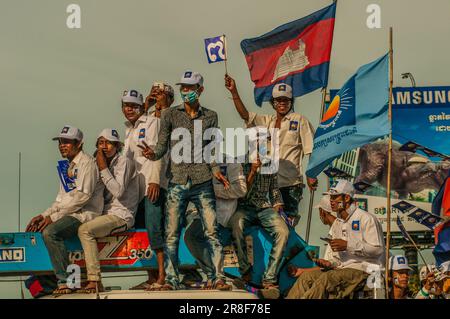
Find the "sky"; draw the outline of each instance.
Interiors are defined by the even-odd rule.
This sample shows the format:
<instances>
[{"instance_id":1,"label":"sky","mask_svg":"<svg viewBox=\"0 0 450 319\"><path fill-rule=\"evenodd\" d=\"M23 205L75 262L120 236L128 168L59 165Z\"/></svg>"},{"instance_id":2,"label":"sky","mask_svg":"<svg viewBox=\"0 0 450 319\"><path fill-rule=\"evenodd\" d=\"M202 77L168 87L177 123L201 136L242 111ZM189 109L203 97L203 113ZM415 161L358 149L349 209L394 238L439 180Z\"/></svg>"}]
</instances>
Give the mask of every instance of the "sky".
<instances>
[{"instance_id":1,"label":"sky","mask_svg":"<svg viewBox=\"0 0 450 319\"><path fill-rule=\"evenodd\" d=\"M203 105L218 112L220 128L241 127L242 123L224 86L224 63L208 64L203 45L204 38L227 34L228 71L236 80L242 99L250 111L273 113L270 105L265 103L261 109L253 103L253 86L240 45L241 40L261 35L280 25L305 16L330 4L330 0L281 0L277 1L257 0L214 2L203 0L184 2L165 0L140 1L98 0L42 0L38 1L4 0L0 3L0 37L2 41L0 52L0 143L2 150L0 157L0 232L23 230L30 219L47 208L55 198L59 183L55 168L59 155L56 144L51 139L66 124L77 126L85 133L85 151L93 153L96 136L104 127L115 127L122 133L124 129L119 97L125 88L136 88L146 95L154 81L166 81L173 85L186 69L196 70L205 77L205 89L201 101ZM449 64L450 4L447 0L422 1L418 0L340 0L338 3L329 77L329 88L338 89L360 66L381 56L388 51L388 30L391 25L394 30L394 86L409 86L409 79L401 79L401 73L410 72L414 75L418 86L448 85ZM296 99L295 110L305 115L316 128L319 121L321 97L320 90ZM81 6L81 29L68 29L66 8L71 2ZM365 11L371 3L381 7L381 28L369 29L365 23L369 14ZM315 213L312 221L311 244L321 245L320 237L327 231ZM0 283L0 298L19 298L18 283ZM21 222L18 228L18 153L22 153ZM297 230L304 237L309 195L307 191L299 208L303 217ZM318 194L326 189L326 179L321 175ZM313 202L317 202L321 197L316 195ZM129 283L118 281L125 286Z\"/></svg>"}]
</instances>

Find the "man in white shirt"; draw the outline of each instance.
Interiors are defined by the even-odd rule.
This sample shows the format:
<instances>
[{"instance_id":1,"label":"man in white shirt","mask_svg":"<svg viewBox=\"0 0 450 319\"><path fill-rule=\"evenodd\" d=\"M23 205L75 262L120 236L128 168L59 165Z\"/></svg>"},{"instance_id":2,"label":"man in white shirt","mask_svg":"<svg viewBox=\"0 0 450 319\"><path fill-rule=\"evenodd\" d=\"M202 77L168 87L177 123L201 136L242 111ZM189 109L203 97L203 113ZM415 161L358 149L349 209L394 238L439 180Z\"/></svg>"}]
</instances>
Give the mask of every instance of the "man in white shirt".
<instances>
[{"instance_id":1,"label":"man in white shirt","mask_svg":"<svg viewBox=\"0 0 450 319\"><path fill-rule=\"evenodd\" d=\"M149 280L131 289L147 289L155 281L160 284L164 283L165 279L163 246L164 240L164 211L166 199L166 192L168 185L168 179L166 175L168 161L167 156L155 161L151 161L144 157L142 153L143 149L148 146L153 147L157 144L160 127L160 113L163 109L168 108L173 101L173 93L171 98L168 91L152 87L151 94L147 98L144 106L143 96L138 91L133 89L124 91L122 98L122 110L126 120L124 155L135 161L136 168L139 180L139 197L140 203L136 217L137 222L143 214L145 221L145 226L147 230L151 247L156 253L158 268L158 273L156 277L152 271L149 271ZM147 114L148 109L151 105L152 101L156 101L156 113Z\"/></svg>"},{"instance_id":2,"label":"man in white shirt","mask_svg":"<svg viewBox=\"0 0 450 319\"><path fill-rule=\"evenodd\" d=\"M298 206L302 196L304 185L302 163L304 155L311 154L313 148L314 130L311 124L306 117L293 111L294 99L292 93L292 88L287 84L281 83L274 85L272 95L271 104L275 111L274 115L262 115L251 112L248 112L239 95L235 81L229 75L225 75L225 87L231 92L233 101L237 111L248 127L262 126L271 129L278 128L279 146L279 162L278 181L279 187L284 203L284 211L288 216L296 225L300 217L298 211ZM310 189L315 190L317 187L317 179L311 178L307 178L307 183Z\"/></svg>"},{"instance_id":3,"label":"man in white shirt","mask_svg":"<svg viewBox=\"0 0 450 319\"><path fill-rule=\"evenodd\" d=\"M245 197L247 190L246 179L243 170L242 165L238 163L223 163L219 165L222 175L226 177L231 185L227 189L222 183L215 179L213 181L213 185L216 198L216 210L218 226L218 233L222 246L225 246L231 242L231 231L228 224L231 217L236 211L238 203L238 198ZM209 249L209 245L205 236L201 220L195 212L187 217L192 220L188 224L184 237L185 243L193 256L196 260L209 281L213 280L215 270Z\"/></svg>"},{"instance_id":4,"label":"man in white shirt","mask_svg":"<svg viewBox=\"0 0 450 319\"><path fill-rule=\"evenodd\" d=\"M88 281L87 285L81 291L84 293L92 293L105 291L101 282L101 275L97 244L97 238L101 238L113 234L125 231L133 226L134 222L134 218L139 200L139 181L136 173L134 161L126 156L120 154L122 146L117 130L113 129L104 129L98 137L96 145L97 149L96 154L96 160L102 182L105 186L105 190L104 197L105 203L103 215L96 218L80 226L78 233L84 252Z\"/></svg>"},{"instance_id":5,"label":"man in white shirt","mask_svg":"<svg viewBox=\"0 0 450 319\"><path fill-rule=\"evenodd\" d=\"M53 294L71 293L73 289L67 286L67 268L69 264L69 258L67 250L64 244L64 240L77 235L79 226L102 214L104 202L103 195L104 186L99 177L99 172L94 158L84 153L82 149L83 133L77 128L66 125L58 136L52 139L59 141L59 150L63 158L67 158L70 164L66 177L72 182L68 185L61 184L55 202L46 211L32 219L28 225L26 231L41 231L58 281L58 287Z\"/></svg>"},{"instance_id":6,"label":"man in white shirt","mask_svg":"<svg viewBox=\"0 0 450 319\"><path fill-rule=\"evenodd\" d=\"M385 255L384 240L381 224L375 216L357 207L353 199L355 190L352 184L345 180L338 180L337 184L324 194L330 195L331 207L341 222L334 224L332 237L329 241L330 247L333 253L334 262L324 266L328 271L317 270L308 272L308 278L302 279L309 284L300 285L298 297L302 299L326 299L331 297L337 299L349 296L357 287L364 285L370 271L374 269L383 267Z\"/></svg>"}]
</instances>

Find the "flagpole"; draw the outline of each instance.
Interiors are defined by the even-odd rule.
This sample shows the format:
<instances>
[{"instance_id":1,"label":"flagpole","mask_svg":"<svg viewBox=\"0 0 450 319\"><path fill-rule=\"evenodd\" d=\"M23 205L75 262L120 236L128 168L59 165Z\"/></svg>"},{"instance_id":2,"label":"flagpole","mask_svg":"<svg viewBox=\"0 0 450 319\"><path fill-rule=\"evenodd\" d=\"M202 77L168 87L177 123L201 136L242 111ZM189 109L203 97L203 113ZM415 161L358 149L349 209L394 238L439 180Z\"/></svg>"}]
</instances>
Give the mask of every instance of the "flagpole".
<instances>
[{"instance_id":1,"label":"flagpole","mask_svg":"<svg viewBox=\"0 0 450 319\"><path fill-rule=\"evenodd\" d=\"M227 68L227 55L226 40L226 36L227 35L223 34L223 39L225 58L224 62L225 68L225 75L229 74L228 73Z\"/></svg>"},{"instance_id":2,"label":"flagpole","mask_svg":"<svg viewBox=\"0 0 450 319\"><path fill-rule=\"evenodd\" d=\"M391 225L391 177L392 155L392 101L393 79L393 29L394 28L390 27L389 34L389 87L388 118L390 126L389 138L388 157L387 180L387 187L386 191L387 203L387 215L386 238L386 248L385 275L386 295L386 299L389 299L389 288L388 284L389 280L389 261L390 247Z\"/></svg>"},{"instance_id":3,"label":"flagpole","mask_svg":"<svg viewBox=\"0 0 450 319\"><path fill-rule=\"evenodd\" d=\"M315 191L311 189L310 190L310 197L308 211L308 216L307 220L306 233L305 240L308 244L309 242L309 238L311 225L312 215L312 210L314 201ZM323 115L325 111L325 105L326 97L327 87L323 87L325 88L322 88L322 98L320 114L319 123L321 122Z\"/></svg>"}]
</instances>

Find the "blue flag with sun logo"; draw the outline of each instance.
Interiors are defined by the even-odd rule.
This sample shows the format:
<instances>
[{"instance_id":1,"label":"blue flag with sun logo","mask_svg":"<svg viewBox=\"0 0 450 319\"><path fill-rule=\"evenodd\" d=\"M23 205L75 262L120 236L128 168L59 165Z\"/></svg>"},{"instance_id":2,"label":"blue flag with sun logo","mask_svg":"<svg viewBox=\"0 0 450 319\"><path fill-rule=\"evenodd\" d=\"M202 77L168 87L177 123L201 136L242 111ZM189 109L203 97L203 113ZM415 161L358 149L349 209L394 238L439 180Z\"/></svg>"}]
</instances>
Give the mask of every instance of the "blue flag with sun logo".
<instances>
[{"instance_id":1,"label":"blue flag with sun logo","mask_svg":"<svg viewBox=\"0 0 450 319\"><path fill-rule=\"evenodd\" d=\"M324 114L314 136L314 147L308 165L306 173L307 177L316 177L335 159L343 153L364 145L388 134L390 130L388 114L389 81L388 77L389 67L389 55L387 54L382 57L361 67L357 71L342 87L332 101Z\"/></svg>"}]
</instances>

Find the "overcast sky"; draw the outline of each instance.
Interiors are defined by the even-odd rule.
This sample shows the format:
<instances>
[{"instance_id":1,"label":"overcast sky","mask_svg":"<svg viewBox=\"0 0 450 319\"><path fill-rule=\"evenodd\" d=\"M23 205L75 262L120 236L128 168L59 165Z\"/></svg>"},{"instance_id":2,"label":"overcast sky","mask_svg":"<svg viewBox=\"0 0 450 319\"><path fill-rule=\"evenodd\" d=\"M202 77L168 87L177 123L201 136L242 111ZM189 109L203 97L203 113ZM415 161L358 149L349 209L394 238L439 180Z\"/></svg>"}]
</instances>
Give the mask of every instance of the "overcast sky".
<instances>
[{"instance_id":1,"label":"overcast sky","mask_svg":"<svg viewBox=\"0 0 450 319\"><path fill-rule=\"evenodd\" d=\"M56 143L49 140L66 124L72 124L82 129L85 135L85 147L89 154L93 152L96 135L105 127L116 127L123 134L123 118L120 107L120 95L125 88L136 88L146 94L153 81L162 80L174 84L185 69L190 68L204 74L205 88L201 103L219 113L220 127L241 127L242 123L223 84L224 68L222 63L208 65L203 44L203 38L226 34L228 41L228 72L236 79L241 95L249 110L264 113L272 113L271 105L265 104L260 109L253 103L253 86L240 45L240 40L261 35L284 23L300 18L330 4L330 0L244 0L213 1L197 0L187 2L162 0L140 1L97 0L49 1L2 0L0 4L0 37L2 42L0 52L0 102L2 113L0 120L0 144L2 148L0 171L0 203L1 213L0 232L17 231L18 209L18 153L22 152L22 231L30 218L46 209L54 199L58 188L58 179L55 168L59 155ZM394 27L394 86L408 86L410 81L401 79L400 73L412 72L419 86L448 85L450 41L450 2L446 0L421 1L417 0L374 1L339 0L337 11L328 88L339 88L358 67L384 54L388 49L388 27ZM320 92L316 91L296 100L296 111L306 115L316 127L319 119ZM72 2L81 6L81 29L67 29L66 24L66 8ZM381 6L381 29L368 29L366 7L373 3ZM321 245L319 237L327 231L314 215L311 244ZM0 297L19 297L17 284L0 283ZM308 199L306 195L300 208L303 216L298 232L304 236ZM320 192L326 188L326 181L321 177Z\"/></svg>"}]
</instances>

